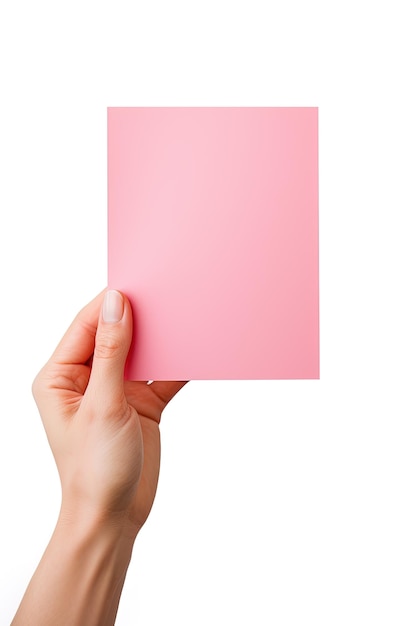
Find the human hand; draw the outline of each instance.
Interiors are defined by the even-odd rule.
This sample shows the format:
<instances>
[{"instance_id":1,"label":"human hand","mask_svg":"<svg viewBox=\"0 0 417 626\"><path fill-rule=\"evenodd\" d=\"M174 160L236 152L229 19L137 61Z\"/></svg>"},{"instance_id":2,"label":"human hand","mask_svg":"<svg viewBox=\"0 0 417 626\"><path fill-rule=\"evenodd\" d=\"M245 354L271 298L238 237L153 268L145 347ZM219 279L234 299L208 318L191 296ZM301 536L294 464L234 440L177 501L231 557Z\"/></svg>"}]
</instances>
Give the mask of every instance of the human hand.
<instances>
[{"instance_id":1,"label":"human hand","mask_svg":"<svg viewBox=\"0 0 417 626\"><path fill-rule=\"evenodd\" d=\"M73 520L78 515L98 518L123 520L125 531L135 535L147 519L153 503L157 486L160 463L160 441L159 424L162 412L168 403L186 382L155 381L148 385L146 381L124 381L124 368L132 337L132 312L127 298L115 290L100 294L79 313L49 360L36 377L33 386L33 392L58 469L62 488L61 518Z\"/></svg>"}]
</instances>

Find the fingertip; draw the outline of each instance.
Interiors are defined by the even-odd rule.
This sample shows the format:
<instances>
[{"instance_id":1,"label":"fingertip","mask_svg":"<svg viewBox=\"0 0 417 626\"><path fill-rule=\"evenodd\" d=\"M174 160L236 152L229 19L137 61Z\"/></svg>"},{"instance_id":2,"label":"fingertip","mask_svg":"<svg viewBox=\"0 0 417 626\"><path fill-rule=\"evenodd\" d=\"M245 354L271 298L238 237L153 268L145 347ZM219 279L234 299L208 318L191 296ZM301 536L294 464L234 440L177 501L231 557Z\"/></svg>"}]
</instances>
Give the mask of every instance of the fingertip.
<instances>
[{"instance_id":1,"label":"fingertip","mask_svg":"<svg viewBox=\"0 0 417 626\"><path fill-rule=\"evenodd\" d=\"M117 323L121 321L123 317L125 305L125 299L122 293L114 289L110 289L105 292L102 307L102 318L105 323L111 323L109 324Z\"/></svg>"}]
</instances>

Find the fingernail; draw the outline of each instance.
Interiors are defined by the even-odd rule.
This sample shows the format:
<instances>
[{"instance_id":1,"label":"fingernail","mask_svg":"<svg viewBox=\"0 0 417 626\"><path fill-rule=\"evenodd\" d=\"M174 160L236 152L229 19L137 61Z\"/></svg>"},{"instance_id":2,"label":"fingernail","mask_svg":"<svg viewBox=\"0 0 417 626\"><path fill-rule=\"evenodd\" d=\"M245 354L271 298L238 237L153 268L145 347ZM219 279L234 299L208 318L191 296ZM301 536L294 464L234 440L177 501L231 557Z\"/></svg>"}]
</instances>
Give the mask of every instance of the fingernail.
<instances>
[{"instance_id":1,"label":"fingernail","mask_svg":"<svg viewBox=\"0 0 417 626\"><path fill-rule=\"evenodd\" d=\"M108 290L105 295L102 310L102 317L104 322L111 323L115 323L121 320L123 315L124 305L122 295L118 291L114 290Z\"/></svg>"}]
</instances>

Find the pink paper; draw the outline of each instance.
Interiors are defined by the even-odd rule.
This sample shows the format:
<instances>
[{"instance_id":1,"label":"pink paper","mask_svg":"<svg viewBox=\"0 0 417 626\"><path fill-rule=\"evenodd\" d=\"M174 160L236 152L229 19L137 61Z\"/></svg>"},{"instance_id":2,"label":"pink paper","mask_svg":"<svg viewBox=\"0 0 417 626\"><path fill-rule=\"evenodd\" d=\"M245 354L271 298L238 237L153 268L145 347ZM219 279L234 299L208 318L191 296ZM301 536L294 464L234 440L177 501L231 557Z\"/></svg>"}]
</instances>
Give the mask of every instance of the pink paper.
<instances>
[{"instance_id":1,"label":"pink paper","mask_svg":"<svg viewBox=\"0 0 417 626\"><path fill-rule=\"evenodd\" d=\"M318 108L176 108L140 108L108 108L108 187L109 287L121 290L130 298L134 313L134 338L126 369L126 378L140 380L236 379L314 379L319 377L318 201Z\"/></svg>"}]
</instances>

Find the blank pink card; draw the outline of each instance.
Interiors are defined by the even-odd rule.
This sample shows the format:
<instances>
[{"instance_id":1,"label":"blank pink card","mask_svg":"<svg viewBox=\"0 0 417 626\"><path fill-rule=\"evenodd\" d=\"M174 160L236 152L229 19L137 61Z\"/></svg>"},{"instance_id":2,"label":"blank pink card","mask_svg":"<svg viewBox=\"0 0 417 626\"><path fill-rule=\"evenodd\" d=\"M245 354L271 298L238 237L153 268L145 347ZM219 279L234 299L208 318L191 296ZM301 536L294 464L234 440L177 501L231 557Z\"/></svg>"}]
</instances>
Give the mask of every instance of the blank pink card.
<instances>
[{"instance_id":1,"label":"blank pink card","mask_svg":"<svg viewBox=\"0 0 417 626\"><path fill-rule=\"evenodd\" d=\"M140 380L238 379L319 379L318 192L318 108L235 107L159 108L108 108L108 286L120 290L130 298L134 314L134 338L126 369L126 378Z\"/></svg>"}]
</instances>

